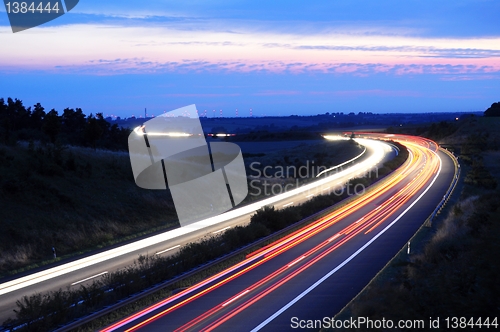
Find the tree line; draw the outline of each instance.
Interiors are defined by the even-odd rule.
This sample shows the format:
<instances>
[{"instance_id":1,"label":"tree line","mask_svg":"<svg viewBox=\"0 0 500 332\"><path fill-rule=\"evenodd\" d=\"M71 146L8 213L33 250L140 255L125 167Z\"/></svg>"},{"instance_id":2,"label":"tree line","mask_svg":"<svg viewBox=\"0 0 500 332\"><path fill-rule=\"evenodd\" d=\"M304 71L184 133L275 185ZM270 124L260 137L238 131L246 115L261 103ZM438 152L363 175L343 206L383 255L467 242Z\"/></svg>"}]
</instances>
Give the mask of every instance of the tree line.
<instances>
[{"instance_id":1,"label":"tree line","mask_svg":"<svg viewBox=\"0 0 500 332\"><path fill-rule=\"evenodd\" d=\"M127 138L131 131L129 128L122 128L105 120L102 113L85 115L81 108L65 108L60 115L54 108L48 111L39 103L26 107L20 99L7 98L7 101L0 97L0 142L11 145L19 140L30 141L39 141L43 143L64 144L116 150L127 150Z\"/></svg>"}]
</instances>

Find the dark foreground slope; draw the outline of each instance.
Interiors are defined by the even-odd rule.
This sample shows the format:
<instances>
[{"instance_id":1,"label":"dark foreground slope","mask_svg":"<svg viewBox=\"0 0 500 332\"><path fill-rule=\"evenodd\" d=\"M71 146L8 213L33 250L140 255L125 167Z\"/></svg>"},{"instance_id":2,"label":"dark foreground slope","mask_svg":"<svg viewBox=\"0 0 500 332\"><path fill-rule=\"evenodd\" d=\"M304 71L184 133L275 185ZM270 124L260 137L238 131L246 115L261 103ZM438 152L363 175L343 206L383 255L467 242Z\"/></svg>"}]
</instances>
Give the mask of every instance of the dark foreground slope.
<instances>
[{"instance_id":1,"label":"dark foreground slope","mask_svg":"<svg viewBox=\"0 0 500 332\"><path fill-rule=\"evenodd\" d=\"M18 144L14 146L0 145L0 253L0 275L4 275L30 263L53 260L52 247L56 248L59 257L108 244L119 238L157 228L173 227L177 225L175 212L168 191L148 191L137 187L133 180L128 154L87 148L63 147L51 145Z\"/></svg>"}]
</instances>

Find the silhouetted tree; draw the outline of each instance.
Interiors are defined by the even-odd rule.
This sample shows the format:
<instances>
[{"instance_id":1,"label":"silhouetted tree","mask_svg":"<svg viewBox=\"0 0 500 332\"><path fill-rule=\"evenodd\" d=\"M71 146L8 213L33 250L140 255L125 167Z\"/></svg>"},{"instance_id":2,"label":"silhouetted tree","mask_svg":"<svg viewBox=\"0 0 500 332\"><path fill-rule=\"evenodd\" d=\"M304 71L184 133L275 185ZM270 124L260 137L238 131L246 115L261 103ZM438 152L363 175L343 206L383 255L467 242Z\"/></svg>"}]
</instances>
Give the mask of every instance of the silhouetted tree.
<instances>
[{"instance_id":1,"label":"silhouetted tree","mask_svg":"<svg viewBox=\"0 0 500 332\"><path fill-rule=\"evenodd\" d=\"M42 128L43 121L46 115L46 113L44 109L40 103L34 104L34 108L31 114L31 127L34 129L38 129L38 130Z\"/></svg>"},{"instance_id":2,"label":"silhouetted tree","mask_svg":"<svg viewBox=\"0 0 500 332\"><path fill-rule=\"evenodd\" d=\"M100 124L98 119L92 114L90 114L87 118L85 130L85 141L91 146L95 149L96 149L96 143L98 139L102 136L103 132L103 130Z\"/></svg>"},{"instance_id":3,"label":"silhouetted tree","mask_svg":"<svg viewBox=\"0 0 500 332\"><path fill-rule=\"evenodd\" d=\"M26 127L29 122L30 118L30 108L28 109L25 108L21 100L8 98L7 103L7 115L10 119L11 129L14 130L18 130Z\"/></svg>"},{"instance_id":4,"label":"silhouetted tree","mask_svg":"<svg viewBox=\"0 0 500 332\"><path fill-rule=\"evenodd\" d=\"M72 144L83 144L84 129L86 125L86 117L83 113L81 108L73 109L69 108L64 109L61 117L62 121L62 131L67 141Z\"/></svg>"},{"instance_id":5,"label":"silhouetted tree","mask_svg":"<svg viewBox=\"0 0 500 332\"><path fill-rule=\"evenodd\" d=\"M0 141L9 144L15 144L17 140L31 141L33 145L36 140L46 137L53 143L57 141L63 144L70 144L80 146L84 145L91 146L95 149L99 146L104 148L126 150L128 145L127 138L131 131L129 128L122 128L116 123L112 125L109 121L104 118L102 113L97 113L94 117L92 114L87 117L83 112L81 108L66 108L59 117L57 110L52 109L48 114L40 103L36 103L33 108L24 106L21 100L9 98L0 98Z\"/></svg>"},{"instance_id":6,"label":"silhouetted tree","mask_svg":"<svg viewBox=\"0 0 500 332\"><path fill-rule=\"evenodd\" d=\"M56 110L52 109L49 113L48 112L44 118L44 119L42 127L43 132L48 136L51 142L51 143L55 143L57 137L60 131L61 125L61 121Z\"/></svg>"},{"instance_id":7,"label":"silhouetted tree","mask_svg":"<svg viewBox=\"0 0 500 332\"><path fill-rule=\"evenodd\" d=\"M6 142L9 138L11 129L10 120L7 109L7 105L2 97L0 100L0 127L2 130L3 135L2 139Z\"/></svg>"}]
</instances>

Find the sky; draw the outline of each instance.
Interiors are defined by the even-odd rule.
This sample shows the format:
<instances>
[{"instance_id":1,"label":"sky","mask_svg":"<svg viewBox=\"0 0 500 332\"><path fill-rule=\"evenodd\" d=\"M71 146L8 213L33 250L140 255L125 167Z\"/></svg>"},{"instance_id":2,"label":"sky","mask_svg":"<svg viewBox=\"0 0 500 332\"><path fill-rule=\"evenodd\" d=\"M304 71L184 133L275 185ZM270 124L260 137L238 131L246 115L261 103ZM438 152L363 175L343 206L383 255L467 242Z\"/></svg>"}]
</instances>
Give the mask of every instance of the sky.
<instances>
[{"instance_id":1,"label":"sky","mask_svg":"<svg viewBox=\"0 0 500 332\"><path fill-rule=\"evenodd\" d=\"M47 109L82 108L84 112L126 117L147 113L153 115L195 103L200 114L231 116L258 116L283 115L311 115L329 112L418 112L483 111L494 102L500 101L500 25L498 21L500 0L448 1L383 0L375 1L346 0L326 1L176 0L116 1L81 0L75 8L61 17L38 27L12 34L5 7L0 7L0 98L18 98L28 106L39 102Z\"/></svg>"}]
</instances>

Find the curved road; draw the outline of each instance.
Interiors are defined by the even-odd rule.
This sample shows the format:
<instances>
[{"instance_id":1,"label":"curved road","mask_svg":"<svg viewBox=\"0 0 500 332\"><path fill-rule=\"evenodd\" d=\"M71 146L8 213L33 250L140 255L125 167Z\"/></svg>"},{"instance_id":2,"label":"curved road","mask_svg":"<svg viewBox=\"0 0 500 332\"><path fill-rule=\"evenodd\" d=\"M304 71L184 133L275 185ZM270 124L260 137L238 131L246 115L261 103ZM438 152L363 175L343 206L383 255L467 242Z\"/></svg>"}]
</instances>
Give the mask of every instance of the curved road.
<instances>
[{"instance_id":1,"label":"curved road","mask_svg":"<svg viewBox=\"0 0 500 332\"><path fill-rule=\"evenodd\" d=\"M83 285L104 274L119 270L131 264L141 255L150 254L168 255L176 252L180 246L212 233L216 233L224 229L238 225L248 223L252 214L264 205L273 205L279 208L303 202L309 199L316 194L340 187L351 178L358 176L391 157L395 152L385 143L359 139L359 143L366 146L366 154L353 165L337 173L309 184L300 188L230 211L221 215L134 242L93 255L82 258L21 277L3 281L0 285L0 323L13 315L13 311L16 307L15 302L23 296L50 291Z\"/></svg>"},{"instance_id":2,"label":"curved road","mask_svg":"<svg viewBox=\"0 0 500 332\"><path fill-rule=\"evenodd\" d=\"M320 319L331 316L347 304L404 245L432 212L443 197L455 175L455 162L449 155L439 150L434 142L416 137L391 135L386 139L394 139L407 146L410 152L409 160L374 189L338 210L255 253L242 262L206 280L108 327L103 331L133 331L137 330L154 331L276 331L291 330L292 319L303 320ZM370 136L385 139L387 135L379 134Z\"/></svg>"}]
</instances>

